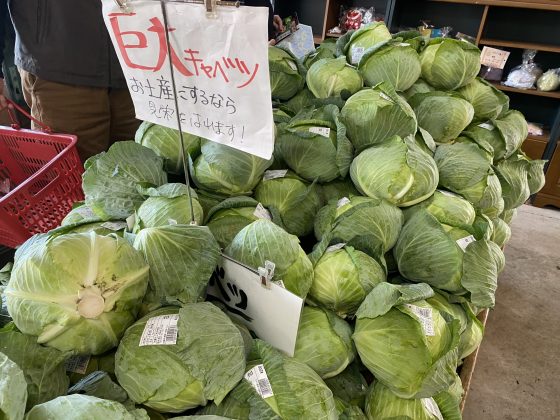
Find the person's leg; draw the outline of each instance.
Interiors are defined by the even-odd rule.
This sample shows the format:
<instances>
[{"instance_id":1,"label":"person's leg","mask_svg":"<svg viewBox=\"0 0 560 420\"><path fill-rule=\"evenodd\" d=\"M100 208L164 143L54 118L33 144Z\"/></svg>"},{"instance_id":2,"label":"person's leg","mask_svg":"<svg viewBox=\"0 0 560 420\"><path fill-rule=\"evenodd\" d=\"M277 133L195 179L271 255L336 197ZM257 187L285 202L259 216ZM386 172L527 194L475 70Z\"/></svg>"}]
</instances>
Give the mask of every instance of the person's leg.
<instances>
[{"instance_id":1,"label":"person's leg","mask_svg":"<svg viewBox=\"0 0 560 420\"><path fill-rule=\"evenodd\" d=\"M43 80L21 69L22 85L25 99L29 106L33 117L52 128L54 132L73 134L78 137L78 151L82 160L106 150L109 146L110 126L110 113L108 89L69 85ZM33 129L41 129L36 124L32 124Z\"/></svg>"},{"instance_id":2,"label":"person's leg","mask_svg":"<svg viewBox=\"0 0 560 420\"><path fill-rule=\"evenodd\" d=\"M134 140L135 133L141 123L142 122L136 119L133 103L128 90L126 89L110 89L109 94L111 115L110 138L111 142L126 140Z\"/></svg>"}]
</instances>

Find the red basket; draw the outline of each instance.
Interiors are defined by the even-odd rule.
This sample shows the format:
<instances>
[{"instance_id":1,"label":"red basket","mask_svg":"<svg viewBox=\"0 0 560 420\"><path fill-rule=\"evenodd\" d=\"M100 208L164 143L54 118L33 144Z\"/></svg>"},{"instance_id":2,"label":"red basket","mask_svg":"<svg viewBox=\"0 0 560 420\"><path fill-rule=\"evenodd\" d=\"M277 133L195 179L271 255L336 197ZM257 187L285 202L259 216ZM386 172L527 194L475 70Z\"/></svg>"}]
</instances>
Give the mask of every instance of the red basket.
<instances>
[{"instance_id":1,"label":"red basket","mask_svg":"<svg viewBox=\"0 0 560 420\"><path fill-rule=\"evenodd\" d=\"M84 198L81 186L81 177L83 169L76 147L77 136L65 134L52 134L50 128L35 120L45 132L34 131L20 128L10 108L8 108L13 123L12 128L0 126L0 180L9 179L11 188L8 194L0 198L0 244L15 248L34 234L46 232L58 226L67 213L71 210L73 203ZM15 104L10 102L13 107L30 117L26 112Z\"/></svg>"}]
</instances>

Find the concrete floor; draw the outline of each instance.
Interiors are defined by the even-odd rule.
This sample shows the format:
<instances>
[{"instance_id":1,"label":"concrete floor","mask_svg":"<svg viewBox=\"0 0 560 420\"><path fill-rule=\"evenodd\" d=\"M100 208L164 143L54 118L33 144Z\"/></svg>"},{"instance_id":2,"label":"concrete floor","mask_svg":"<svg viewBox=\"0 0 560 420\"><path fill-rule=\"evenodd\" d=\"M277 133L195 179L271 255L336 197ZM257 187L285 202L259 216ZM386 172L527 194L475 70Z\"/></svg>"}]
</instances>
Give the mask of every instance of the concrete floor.
<instances>
[{"instance_id":1,"label":"concrete floor","mask_svg":"<svg viewBox=\"0 0 560 420\"><path fill-rule=\"evenodd\" d=\"M512 237L506 248L506 267L499 279L495 308L489 315L485 335L479 354L464 412L464 420L510 419L560 419L560 211L523 206L514 220L512 227Z\"/></svg>"}]
</instances>

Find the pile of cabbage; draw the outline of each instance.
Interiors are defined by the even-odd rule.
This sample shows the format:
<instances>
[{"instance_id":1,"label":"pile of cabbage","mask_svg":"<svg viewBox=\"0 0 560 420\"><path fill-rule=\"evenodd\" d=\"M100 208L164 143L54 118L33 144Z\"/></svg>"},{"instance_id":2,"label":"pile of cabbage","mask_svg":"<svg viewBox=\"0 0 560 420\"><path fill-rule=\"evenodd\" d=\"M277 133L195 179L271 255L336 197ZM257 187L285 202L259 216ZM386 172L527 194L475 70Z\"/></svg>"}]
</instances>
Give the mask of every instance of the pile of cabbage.
<instances>
[{"instance_id":1,"label":"pile of cabbage","mask_svg":"<svg viewBox=\"0 0 560 420\"><path fill-rule=\"evenodd\" d=\"M498 277L505 264L502 249L510 237L510 224L517 208L544 185L543 161L529 159L520 149L528 131L523 114L509 108L509 98L478 77L480 50L468 43L451 39L424 40L417 32L390 34L383 23L372 23L333 42L325 42L301 61L275 46L270 48L270 76L276 133L274 156L267 160L185 133L183 139L191 185L185 185L180 132L150 123L141 125L134 141L119 142L86 162L83 183L85 201L76 205L57 229L31 238L17 250L13 264L1 270L0 389L0 417L11 420L65 418L161 419L165 418L236 419L458 419L463 390L457 373L463 359L477 349L484 331L477 314L494 306ZM206 301L206 291L222 253L256 270L268 261L275 263L274 279L304 300L294 356L285 355L257 337L214 302ZM150 332L163 322L171 336L149 346Z\"/></svg>"}]
</instances>

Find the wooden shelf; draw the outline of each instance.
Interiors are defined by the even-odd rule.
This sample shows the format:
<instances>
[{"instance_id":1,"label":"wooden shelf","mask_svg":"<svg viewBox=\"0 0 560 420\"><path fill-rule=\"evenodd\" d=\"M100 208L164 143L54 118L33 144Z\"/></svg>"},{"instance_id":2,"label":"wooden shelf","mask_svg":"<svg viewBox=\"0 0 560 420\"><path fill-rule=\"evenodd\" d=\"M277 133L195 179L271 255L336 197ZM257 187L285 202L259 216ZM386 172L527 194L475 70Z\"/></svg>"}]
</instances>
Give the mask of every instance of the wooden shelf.
<instances>
[{"instance_id":1,"label":"wooden shelf","mask_svg":"<svg viewBox=\"0 0 560 420\"><path fill-rule=\"evenodd\" d=\"M469 4L483 6L496 6L516 8L522 8L557 11L560 11L560 3L555 0L531 0L527 1L507 0L431 0L429 1L449 3Z\"/></svg>"},{"instance_id":2,"label":"wooden shelf","mask_svg":"<svg viewBox=\"0 0 560 420\"><path fill-rule=\"evenodd\" d=\"M511 41L489 39L483 38L478 42L483 45L492 46L505 47L521 49L534 49L538 51L545 51L557 53L560 53L560 46L556 46L547 44L532 43Z\"/></svg>"},{"instance_id":3,"label":"wooden shelf","mask_svg":"<svg viewBox=\"0 0 560 420\"><path fill-rule=\"evenodd\" d=\"M326 37L335 38L339 38L345 34L339 33L328 33L327 31L326 36Z\"/></svg>"},{"instance_id":4,"label":"wooden shelf","mask_svg":"<svg viewBox=\"0 0 560 420\"><path fill-rule=\"evenodd\" d=\"M539 136L529 134L527 137L528 139L541 142L548 143L550 136L550 132L546 130L543 130L543 134Z\"/></svg>"},{"instance_id":5,"label":"wooden shelf","mask_svg":"<svg viewBox=\"0 0 560 420\"><path fill-rule=\"evenodd\" d=\"M323 42L323 40L322 36L318 35L314 35L314 42L315 44L319 44Z\"/></svg>"},{"instance_id":6,"label":"wooden shelf","mask_svg":"<svg viewBox=\"0 0 560 420\"><path fill-rule=\"evenodd\" d=\"M503 91L510 92L525 94L536 96L548 97L558 99L560 99L560 91L545 92L534 89L521 89L513 87L503 85L499 83L491 82L496 88Z\"/></svg>"}]
</instances>

